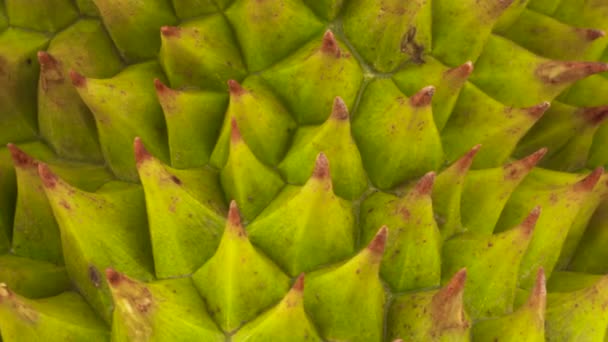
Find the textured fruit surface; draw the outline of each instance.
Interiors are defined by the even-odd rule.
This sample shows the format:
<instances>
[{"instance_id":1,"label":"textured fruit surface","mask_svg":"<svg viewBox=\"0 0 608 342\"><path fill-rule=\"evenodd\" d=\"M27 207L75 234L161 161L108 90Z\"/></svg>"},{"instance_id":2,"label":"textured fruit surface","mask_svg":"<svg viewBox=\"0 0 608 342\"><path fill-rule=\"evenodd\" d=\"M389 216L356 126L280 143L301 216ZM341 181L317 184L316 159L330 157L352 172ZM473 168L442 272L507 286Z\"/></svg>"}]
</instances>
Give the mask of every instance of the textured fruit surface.
<instances>
[{"instance_id":1,"label":"textured fruit surface","mask_svg":"<svg viewBox=\"0 0 608 342\"><path fill-rule=\"evenodd\" d=\"M366 342L423 341L608 342L608 153L608 0L0 0L0 341L212 341L265 342L343 341Z\"/></svg>"}]
</instances>

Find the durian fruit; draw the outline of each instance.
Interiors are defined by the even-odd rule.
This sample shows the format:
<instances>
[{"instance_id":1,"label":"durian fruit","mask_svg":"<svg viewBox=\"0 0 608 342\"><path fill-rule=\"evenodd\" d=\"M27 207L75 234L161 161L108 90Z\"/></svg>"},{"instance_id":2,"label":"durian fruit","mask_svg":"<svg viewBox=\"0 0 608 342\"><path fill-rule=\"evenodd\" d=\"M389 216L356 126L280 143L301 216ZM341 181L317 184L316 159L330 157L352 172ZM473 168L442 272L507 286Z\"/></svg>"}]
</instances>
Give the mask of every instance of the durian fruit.
<instances>
[{"instance_id":1,"label":"durian fruit","mask_svg":"<svg viewBox=\"0 0 608 342\"><path fill-rule=\"evenodd\" d=\"M608 342L608 179L608 36L608 0L0 0L0 336L2 341L233 341L238 342L299 341L519 341Z\"/></svg>"}]
</instances>

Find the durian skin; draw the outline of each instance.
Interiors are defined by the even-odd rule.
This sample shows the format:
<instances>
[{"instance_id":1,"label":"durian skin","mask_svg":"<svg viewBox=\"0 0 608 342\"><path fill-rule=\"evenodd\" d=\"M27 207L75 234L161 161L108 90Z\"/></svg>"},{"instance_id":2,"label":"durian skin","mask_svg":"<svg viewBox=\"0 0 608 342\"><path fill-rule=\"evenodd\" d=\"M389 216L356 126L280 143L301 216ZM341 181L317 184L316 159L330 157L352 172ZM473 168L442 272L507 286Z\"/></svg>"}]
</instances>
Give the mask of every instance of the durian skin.
<instances>
[{"instance_id":1,"label":"durian skin","mask_svg":"<svg viewBox=\"0 0 608 342\"><path fill-rule=\"evenodd\" d=\"M0 0L0 341L303 341L474 341L608 341L608 172L608 78L608 0ZM526 216L540 219L534 230Z\"/></svg>"}]
</instances>

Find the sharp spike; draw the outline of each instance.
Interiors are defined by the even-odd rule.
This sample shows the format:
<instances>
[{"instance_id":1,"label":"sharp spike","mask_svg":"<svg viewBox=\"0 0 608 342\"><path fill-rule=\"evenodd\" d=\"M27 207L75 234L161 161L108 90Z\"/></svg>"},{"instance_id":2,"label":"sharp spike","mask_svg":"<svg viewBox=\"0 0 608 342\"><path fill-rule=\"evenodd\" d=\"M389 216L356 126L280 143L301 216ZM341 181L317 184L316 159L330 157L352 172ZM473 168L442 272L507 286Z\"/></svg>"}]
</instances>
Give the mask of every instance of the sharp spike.
<instances>
[{"instance_id":1,"label":"sharp spike","mask_svg":"<svg viewBox=\"0 0 608 342\"><path fill-rule=\"evenodd\" d=\"M435 172L431 171L426 174L416 183L415 188L416 192L420 195L424 196L425 195L430 195L432 192L433 187L436 176Z\"/></svg>"},{"instance_id":2,"label":"sharp spike","mask_svg":"<svg viewBox=\"0 0 608 342\"><path fill-rule=\"evenodd\" d=\"M171 26L162 26L160 30L162 35L165 37L169 38L170 37L179 37L181 30L179 27Z\"/></svg>"},{"instance_id":3,"label":"sharp spike","mask_svg":"<svg viewBox=\"0 0 608 342\"><path fill-rule=\"evenodd\" d=\"M470 76L474 69L474 65L473 65L472 61L467 61L467 62L461 65L451 69L447 70L446 73L447 74L456 76L462 79L466 79Z\"/></svg>"},{"instance_id":4,"label":"sharp spike","mask_svg":"<svg viewBox=\"0 0 608 342\"><path fill-rule=\"evenodd\" d=\"M603 30L586 28L580 28L575 30L583 37L583 39L590 41L593 41L600 38L605 36L605 32Z\"/></svg>"},{"instance_id":5,"label":"sharp spike","mask_svg":"<svg viewBox=\"0 0 608 342\"><path fill-rule=\"evenodd\" d=\"M367 247L372 253L378 255L382 255L384 252L388 234L388 230L387 226L382 226L373 239L369 244Z\"/></svg>"},{"instance_id":6,"label":"sharp spike","mask_svg":"<svg viewBox=\"0 0 608 342\"><path fill-rule=\"evenodd\" d=\"M144 161L149 159L153 156L148 152L143 143L140 137L136 137L134 140L134 151L136 164L137 166L141 165Z\"/></svg>"},{"instance_id":7,"label":"sharp spike","mask_svg":"<svg viewBox=\"0 0 608 342\"><path fill-rule=\"evenodd\" d=\"M334 100L332 112L331 117L337 120L341 121L348 120L349 116L348 109L342 98L338 96Z\"/></svg>"},{"instance_id":8,"label":"sharp spike","mask_svg":"<svg viewBox=\"0 0 608 342\"><path fill-rule=\"evenodd\" d=\"M227 82L229 89L229 91L232 96L238 96L242 95L247 91L235 80L230 80Z\"/></svg>"},{"instance_id":9,"label":"sharp spike","mask_svg":"<svg viewBox=\"0 0 608 342\"><path fill-rule=\"evenodd\" d=\"M600 62L573 62L551 61L552 62L547 62L539 66L536 71L536 74L543 82L551 84L567 83L571 83L597 73L608 71L608 64Z\"/></svg>"},{"instance_id":10,"label":"sharp spike","mask_svg":"<svg viewBox=\"0 0 608 342\"><path fill-rule=\"evenodd\" d=\"M529 214L524 220L521 224L522 230L526 235L530 235L533 231L535 227L539 217L542 211L542 209L540 206L536 206Z\"/></svg>"},{"instance_id":11,"label":"sharp spike","mask_svg":"<svg viewBox=\"0 0 608 342\"><path fill-rule=\"evenodd\" d=\"M592 125L599 125L603 122L608 118L608 106L600 106L598 107L585 108L581 109L583 117Z\"/></svg>"},{"instance_id":12,"label":"sharp spike","mask_svg":"<svg viewBox=\"0 0 608 342\"><path fill-rule=\"evenodd\" d=\"M293 286L292 287L293 290L299 292L303 292L305 283L305 274L303 273L301 273L297 278L295 281Z\"/></svg>"},{"instance_id":13,"label":"sharp spike","mask_svg":"<svg viewBox=\"0 0 608 342\"><path fill-rule=\"evenodd\" d=\"M30 167L36 167L38 164L36 160L24 152L15 145L10 142L7 147L11 155L15 167L27 168Z\"/></svg>"},{"instance_id":14,"label":"sharp spike","mask_svg":"<svg viewBox=\"0 0 608 342\"><path fill-rule=\"evenodd\" d=\"M467 272L466 268L462 268L456 273L452 277L449 281L444 287L444 288L440 290L444 298L449 298L454 297L460 294L464 289L465 284L467 276Z\"/></svg>"},{"instance_id":15,"label":"sharp spike","mask_svg":"<svg viewBox=\"0 0 608 342\"><path fill-rule=\"evenodd\" d=\"M483 145L479 144L473 147L463 156L458 160L455 163L460 171L463 172L467 172L472 164L474 158L482 146Z\"/></svg>"},{"instance_id":16,"label":"sharp spike","mask_svg":"<svg viewBox=\"0 0 608 342\"><path fill-rule=\"evenodd\" d=\"M76 88L80 88L86 86L87 79L82 75L73 69L69 72L72 83Z\"/></svg>"},{"instance_id":17,"label":"sharp spike","mask_svg":"<svg viewBox=\"0 0 608 342\"><path fill-rule=\"evenodd\" d=\"M317 156L312 176L313 178L322 179L330 179L330 171L329 162L326 156L322 151L318 156Z\"/></svg>"},{"instance_id":18,"label":"sharp spike","mask_svg":"<svg viewBox=\"0 0 608 342\"><path fill-rule=\"evenodd\" d=\"M339 46L339 45L333 33L329 30L324 34L321 50L322 52L327 54L332 55L338 58L341 56L341 52Z\"/></svg>"},{"instance_id":19,"label":"sharp spike","mask_svg":"<svg viewBox=\"0 0 608 342\"><path fill-rule=\"evenodd\" d=\"M543 116L543 115L550 107L550 102L545 101L545 102L539 104L531 107L525 108L524 109L528 114L534 118L538 119Z\"/></svg>"},{"instance_id":20,"label":"sharp spike","mask_svg":"<svg viewBox=\"0 0 608 342\"><path fill-rule=\"evenodd\" d=\"M604 172L603 167L598 167L592 172L583 179L574 185L575 191L585 192L592 191L593 189L600 179Z\"/></svg>"},{"instance_id":21,"label":"sharp spike","mask_svg":"<svg viewBox=\"0 0 608 342\"><path fill-rule=\"evenodd\" d=\"M544 270L541 266L538 270L536 279L534 287L531 292L530 296L528 300L528 305L535 307L539 307L544 312L546 301L546 294L547 296L546 287L546 279Z\"/></svg>"},{"instance_id":22,"label":"sharp spike","mask_svg":"<svg viewBox=\"0 0 608 342\"><path fill-rule=\"evenodd\" d=\"M423 88L417 93L410 98L410 102L412 106L417 107L422 107L427 106L431 104L432 98L435 92L435 87L433 86L428 86Z\"/></svg>"}]
</instances>

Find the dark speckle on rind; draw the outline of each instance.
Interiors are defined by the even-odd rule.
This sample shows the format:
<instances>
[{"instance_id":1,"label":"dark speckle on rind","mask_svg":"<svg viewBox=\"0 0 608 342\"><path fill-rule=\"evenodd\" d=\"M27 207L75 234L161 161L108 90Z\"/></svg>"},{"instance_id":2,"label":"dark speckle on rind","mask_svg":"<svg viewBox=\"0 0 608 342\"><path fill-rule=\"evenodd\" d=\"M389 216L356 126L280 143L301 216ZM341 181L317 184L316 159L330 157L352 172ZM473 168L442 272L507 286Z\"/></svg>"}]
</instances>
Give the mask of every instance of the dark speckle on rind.
<instances>
[{"instance_id":1,"label":"dark speckle on rind","mask_svg":"<svg viewBox=\"0 0 608 342\"><path fill-rule=\"evenodd\" d=\"M37 167L38 163L32 157L28 155L16 146L14 144L8 143L7 147L11 155L13 162L16 167L25 168L32 168Z\"/></svg>"},{"instance_id":2,"label":"dark speckle on rind","mask_svg":"<svg viewBox=\"0 0 608 342\"><path fill-rule=\"evenodd\" d=\"M171 175L171 179L174 183L178 185L182 185L182 181L176 176L175 175Z\"/></svg>"},{"instance_id":3,"label":"dark speckle on rind","mask_svg":"<svg viewBox=\"0 0 608 342\"><path fill-rule=\"evenodd\" d=\"M93 265L89 265L88 268L88 276L93 285L98 289L101 285L101 276L98 269Z\"/></svg>"}]
</instances>

